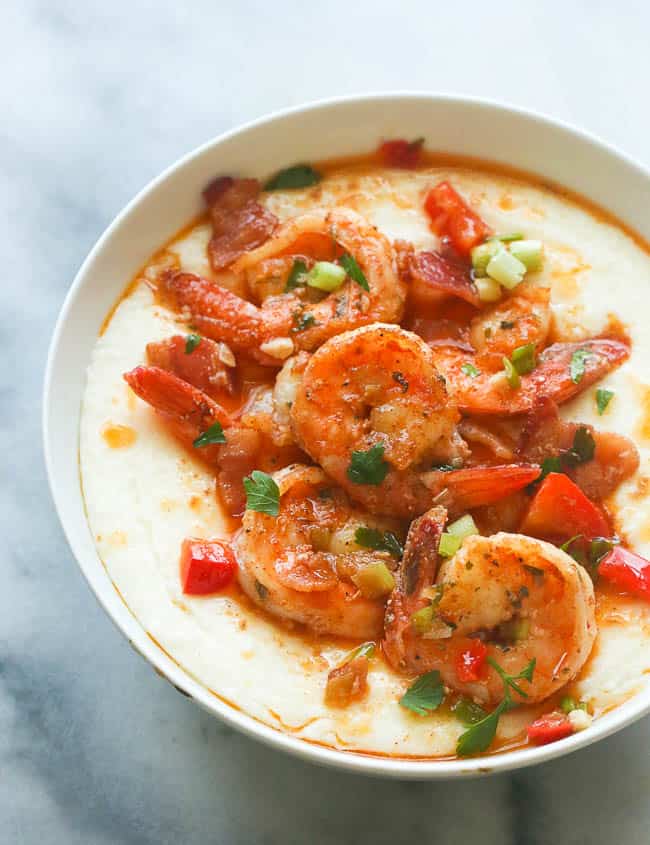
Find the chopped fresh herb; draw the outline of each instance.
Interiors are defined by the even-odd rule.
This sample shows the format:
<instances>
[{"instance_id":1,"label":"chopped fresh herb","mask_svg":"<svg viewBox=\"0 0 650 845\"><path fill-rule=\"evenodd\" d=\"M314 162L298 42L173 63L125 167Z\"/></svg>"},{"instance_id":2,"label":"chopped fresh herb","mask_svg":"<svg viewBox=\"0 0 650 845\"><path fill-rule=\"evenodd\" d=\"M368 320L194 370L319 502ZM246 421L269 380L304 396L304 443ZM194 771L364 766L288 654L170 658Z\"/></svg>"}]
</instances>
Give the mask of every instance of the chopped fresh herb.
<instances>
[{"instance_id":1,"label":"chopped fresh herb","mask_svg":"<svg viewBox=\"0 0 650 845\"><path fill-rule=\"evenodd\" d=\"M440 537L438 553L443 557L448 558L453 556L460 548L462 544L463 538L454 534L446 533L442 533Z\"/></svg>"},{"instance_id":2,"label":"chopped fresh herb","mask_svg":"<svg viewBox=\"0 0 650 845\"><path fill-rule=\"evenodd\" d=\"M294 259L291 271L290 272L285 287L285 292L288 292L306 283L307 267L306 263L301 259Z\"/></svg>"},{"instance_id":3,"label":"chopped fresh herb","mask_svg":"<svg viewBox=\"0 0 650 845\"><path fill-rule=\"evenodd\" d=\"M225 443L226 440L221 423L217 421L193 441L193 446L196 448L202 448L209 445Z\"/></svg>"},{"instance_id":4,"label":"chopped fresh herb","mask_svg":"<svg viewBox=\"0 0 650 845\"><path fill-rule=\"evenodd\" d=\"M363 272L354 257L350 253L345 253L339 258L339 262L346 272L348 276L366 291L370 290L368 282Z\"/></svg>"},{"instance_id":5,"label":"chopped fresh herb","mask_svg":"<svg viewBox=\"0 0 650 845\"><path fill-rule=\"evenodd\" d=\"M509 330L514 328L515 326L515 321L503 320L500 323L500 328L503 330Z\"/></svg>"},{"instance_id":6,"label":"chopped fresh herb","mask_svg":"<svg viewBox=\"0 0 650 845\"><path fill-rule=\"evenodd\" d=\"M263 189L269 191L273 190L296 189L310 186L319 182L322 177L314 168L307 164L299 164L280 171L267 181Z\"/></svg>"},{"instance_id":7,"label":"chopped fresh herb","mask_svg":"<svg viewBox=\"0 0 650 845\"><path fill-rule=\"evenodd\" d=\"M458 756L466 756L487 750L495 737L500 715L518 705L512 698L511 690L524 699L528 697L528 693L524 691L517 682L523 680L532 681L536 660L532 659L518 675L511 676L492 658L488 656L487 661L500 676L504 686L504 697L497 707L493 711L480 721L474 724L459 737L456 749Z\"/></svg>"},{"instance_id":8,"label":"chopped fresh herb","mask_svg":"<svg viewBox=\"0 0 650 845\"><path fill-rule=\"evenodd\" d=\"M461 371L466 375L472 378L474 378L480 375L480 371L472 364L468 362L461 366Z\"/></svg>"},{"instance_id":9,"label":"chopped fresh herb","mask_svg":"<svg viewBox=\"0 0 650 845\"><path fill-rule=\"evenodd\" d=\"M603 557L610 552L615 544L613 541L607 538L598 537L591 540L589 550L589 557L590 563L593 567L597 567L598 564Z\"/></svg>"},{"instance_id":10,"label":"chopped fresh herb","mask_svg":"<svg viewBox=\"0 0 650 845\"><path fill-rule=\"evenodd\" d=\"M596 392L596 401L598 414L602 416L614 395L614 392L610 390L599 388Z\"/></svg>"},{"instance_id":11,"label":"chopped fresh herb","mask_svg":"<svg viewBox=\"0 0 650 845\"><path fill-rule=\"evenodd\" d=\"M540 568L527 564L523 564L523 568L527 571L536 579L544 579L544 570Z\"/></svg>"},{"instance_id":12,"label":"chopped fresh herb","mask_svg":"<svg viewBox=\"0 0 650 845\"><path fill-rule=\"evenodd\" d=\"M424 716L428 715L439 707L444 698L444 688L439 671L434 670L419 677L408 689L399 701L401 706L414 712L419 715Z\"/></svg>"},{"instance_id":13,"label":"chopped fresh herb","mask_svg":"<svg viewBox=\"0 0 650 845\"><path fill-rule=\"evenodd\" d=\"M279 516L280 494L278 486L272 477L266 473L255 469L250 475L244 478L243 483L246 494L246 509L267 514L274 517Z\"/></svg>"},{"instance_id":14,"label":"chopped fresh herb","mask_svg":"<svg viewBox=\"0 0 650 845\"><path fill-rule=\"evenodd\" d=\"M536 365L536 357L535 346L532 342L515 349L512 354L511 359L513 366L519 375L523 375L532 372Z\"/></svg>"},{"instance_id":15,"label":"chopped fresh herb","mask_svg":"<svg viewBox=\"0 0 650 845\"><path fill-rule=\"evenodd\" d=\"M572 448L561 453L560 460L565 466L570 467L581 464L593 459L595 451L595 441L591 433L588 428L584 426L580 426L575 433Z\"/></svg>"},{"instance_id":16,"label":"chopped fresh herb","mask_svg":"<svg viewBox=\"0 0 650 845\"><path fill-rule=\"evenodd\" d=\"M554 457L545 458L541 464L541 472L537 481L543 480L549 473L556 472L562 472L562 462L560 456L552 456Z\"/></svg>"},{"instance_id":17,"label":"chopped fresh herb","mask_svg":"<svg viewBox=\"0 0 650 845\"><path fill-rule=\"evenodd\" d=\"M294 313L293 318L295 326L292 330L294 332L300 332L314 325L315 325L315 319L312 314L298 311Z\"/></svg>"},{"instance_id":18,"label":"chopped fresh herb","mask_svg":"<svg viewBox=\"0 0 650 845\"><path fill-rule=\"evenodd\" d=\"M450 708L455 715L465 726L473 725L483 720L487 715L486 711L481 707L470 699L466 698L461 698Z\"/></svg>"},{"instance_id":19,"label":"chopped fresh herb","mask_svg":"<svg viewBox=\"0 0 650 845\"><path fill-rule=\"evenodd\" d=\"M383 459L384 451L384 444L376 444L366 451L353 451L351 455L351 460L347 472L347 478L355 483L362 484L380 485L383 481L388 471L389 467L388 463Z\"/></svg>"},{"instance_id":20,"label":"chopped fresh herb","mask_svg":"<svg viewBox=\"0 0 650 845\"><path fill-rule=\"evenodd\" d=\"M573 352L570 363L570 374L571 380L574 384L578 384L582 379L585 373L585 367L586 361L591 355L590 351L586 349L579 349Z\"/></svg>"},{"instance_id":21,"label":"chopped fresh herb","mask_svg":"<svg viewBox=\"0 0 650 845\"><path fill-rule=\"evenodd\" d=\"M409 388L409 384L401 372L392 372L392 379L397 382L401 387L403 392L406 393Z\"/></svg>"},{"instance_id":22,"label":"chopped fresh herb","mask_svg":"<svg viewBox=\"0 0 650 845\"><path fill-rule=\"evenodd\" d=\"M198 347L201 342L202 337L198 334L193 333L187 335L185 339L185 354L190 354Z\"/></svg>"},{"instance_id":23,"label":"chopped fresh herb","mask_svg":"<svg viewBox=\"0 0 650 845\"><path fill-rule=\"evenodd\" d=\"M504 356L502 360L505 374L507 381L512 389L519 389L521 382L519 374L510 359L509 359Z\"/></svg>"},{"instance_id":24,"label":"chopped fresh herb","mask_svg":"<svg viewBox=\"0 0 650 845\"><path fill-rule=\"evenodd\" d=\"M363 547L379 551L385 551L398 558L401 558L403 554L403 547L396 535L390 531L382 532L377 529L360 526L355 533L355 540L357 544Z\"/></svg>"},{"instance_id":25,"label":"chopped fresh herb","mask_svg":"<svg viewBox=\"0 0 650 845\"><path fill-rule=\"evenodd\" d=\"M431 467L433 471L434 470L445 472L454 471L462 468L463 464L462 458L454 458L451 463L447 464L441 464L435 465L435 464Z\"/></svg>"}]
</instances>

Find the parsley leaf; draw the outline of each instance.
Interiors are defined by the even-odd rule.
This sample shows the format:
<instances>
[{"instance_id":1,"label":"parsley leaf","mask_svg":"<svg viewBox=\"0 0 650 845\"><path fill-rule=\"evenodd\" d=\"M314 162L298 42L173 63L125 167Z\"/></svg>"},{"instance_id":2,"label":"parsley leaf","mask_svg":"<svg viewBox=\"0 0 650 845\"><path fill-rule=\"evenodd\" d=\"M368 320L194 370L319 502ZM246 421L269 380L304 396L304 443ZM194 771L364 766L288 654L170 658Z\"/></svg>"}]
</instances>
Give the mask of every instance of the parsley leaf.
<instances>
[{"instance_id":1,"label":"parsley leaf","mask_svg":"<svg viewBox=\"0 0 650 845\"><path fill-rule=\"evenodd\" d=\"M591 356L591 352L586 349L579 349L573 352L570 363L570 374L571 380L574 384L578 384L582 379L585 373L585 364L587 359Z\"/></svg>"},{"instance_id":2,"label":"parsley leaf","mask_svg":"<svg viewBox=\"0 0 650 845\"><path fill-rule=\"evenodd\" d=\"M310 186L319 182L322 176L314 168L307 164L299 164L280 171L267 181L263 189L269 191L287 189L296 189Z\"/></svg>"},{"instance_id":3,"label":"parsley leaf","mask_svg":"<svg viewBox=\"0 0 650 845\"><path fill-rule=\"evenodd\" d=\"M580 426L575 432L572 448L562 453L561 460L564 465L570 467L587 462L594 457L595 449L595 441L591 433L588 428L584 426Z\"/></svg>"},{"instance_id":4,"label":"parsley leaf","mask_svg":"<svg viewBox=\"0 0 650 845\"><path fill-rule=\"evenodd\" d=\"M614 392L610 390L599 388L596 392L596 401L598 414L602 416L605 411L614 395Z\"/></svg>"},{"instance_id":5,"label":"parsley leaf","mask_svg":"<svg viewBox=\"0 0 650 845\"><path fill-rule=\"evenodd\" d=\"M202 339L200 335L195 333L187 335L185 339L185 354L191 354L200 344Z\"/></svg>"},{"instance_id":6,"label":"parsley leaf","mask_svg":"<svg viewBox=\"0 0 650 845\"><path fill-rule=\"evenodd\" d=\"M305 278L308 272L306 264L302 259L295 259L294 261L285 286L285 292L288 292L295 289L295 288L305 284Z\"/></svg>"},{"instance_id":7,"label":"parsley leaf","mask_svg":"<svg viewBox=\"0 0 650 845\"><path fill-rule=\"evenodd\" d=\"M444 698L444 687L441 680L439 671L434 670L419 677L408 689L399 701L401 706L423 716L428 715L439 707Z\"/></svg>"},{"instance_id":8,"label":"parsley leaf","mask_svg":"<svg viewBox=\"0 0 650 845\"><path fill-rule=\"evenodd\" d=\"M295 325L291 332L300 332L316 324L314 316L310 313L296 312L293 317Z\"/></svg>"},{"instance_id":9,"label":"parsley leaf","mask_svg":"<svg viewBox=\"0 0 650 845\"><path fill-rule=\"evenodd\" d=\"M379 551L385 551L398 558L401 558L403 554L403 547L396 535L390 531L382 532L377 529L361 526L356 529L355 536L355 540L357 544L363 547Z\"/></svg>"},{"instance_id":10,"label":"parsley leaf","mask_svg":"<svg viewBox=\"0 0 650 845\"><path fill-rule=\"evenodd\" d=\"M348 253L344 253L339 259L339 263L345 270L348 276L366 291L370 290L368 282L363 272L354 257Z\"/></svg>"},{"instance_id":11,"label":"parsley leaf","mask_svg":"<svg viewBox=\"0 0 650 845\"><path fill-rule=\"evenodd\" d=\"M348 479L359 484L369 484L377 486L382 483L388 471L389 467L388 463L383 460L384 450L384 444L377 444L366 451L353 451L351 455L351 460L347 472Z\"/></svg>"},{"instance_id":12,"label":"parsley leaf","mask_svg":"<svg viewBox=\"0 0 650 845\"><path fill-rule=\"evenodd\" d=\"M221 423L217 421L193 441L193 446L196 448L202 448L209 445L225 443L226 440Z\"/></svg>"},{"instance_id":13,"label":"parsley leaf","mask_svg":"<svg viewBox=\"0 0 650 845\"><path fill-rule=\"evenodd\" d=\"M487 750L495 737L499 719L502 714L518 705L512 698L511 690L517 693L520 697L526 699L528 695L517 682L522 680L532 682L536 662L533 658L520 673L513 676L508 674L493 658L488 656L487 661L500 676L504 686L504 698L495 709L483 719L470 727L459 737L456 748L457 756L466 756Z\"/></svg>"},{"instance_id":14,"label":"parsley leaf","mask_svg":"<svg viewBox=\"0 0 650 845\"><path fill-rule=\"evenodd\" d=\"M246 494L246 509L267 514L276 518L279 513L280 495L278 486L272 477L266 473L255 469L250 475L242 480Z\"/></svg>"},{"instance_id":15,"label":"parsley leaf","mask_svg":"<svg viewBox=\"0 0 650 845\"><path fill-rule=\"evenodd\" d=\"M481 372L471 363L467 362L461 366L461 371L466 375L472 378L477 377Z\"/></svg>"}]
</instances>

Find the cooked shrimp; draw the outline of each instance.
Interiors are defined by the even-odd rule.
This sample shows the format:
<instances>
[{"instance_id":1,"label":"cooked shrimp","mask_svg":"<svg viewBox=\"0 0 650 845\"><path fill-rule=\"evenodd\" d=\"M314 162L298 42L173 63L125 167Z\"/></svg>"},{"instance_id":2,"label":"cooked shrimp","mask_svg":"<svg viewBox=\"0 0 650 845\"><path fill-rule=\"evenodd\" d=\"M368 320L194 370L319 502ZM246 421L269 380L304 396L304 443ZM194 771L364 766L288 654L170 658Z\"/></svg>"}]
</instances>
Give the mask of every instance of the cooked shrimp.
<instances>
[{"instance_id":1,"label":"cooked shrimp","mask_svg":"<svg viewBox=\"0 0 650 845\"><path fill-rule=\"evenodd\" d=\"M280 510L277 518L251 510L245 511L242 527L235 538L234 545L239 564L239 582L251 599L274 615L304 624L316 632L370 640L381 634L386 598L365 599L351 579L366 566L381 563L392 569L394 559L386 552L363 550L355 542L355 531L360 526L384 529L390 526L351 508L344 493L334 488L321 468L293 465L274 474L280 493Z\"/></svg>"},{"instance_id":2,"label":"cooked shrimp","mask_svg":"<svg viewBox=\"0 0 650 845\"><path fill-rule=\"evenodd\" d=\"M192 274L177 272L163 274L162 283L179 309L183 310L202 333L216 340L226 341L235 351L246 351L263 364L277 366L296 350L314 350L332 336L355 327L382 320L392 322L401 320L405 299L405 287L397 272L394 251L388 240L375 228L354 212L340 209L314 211L289 220L261 247L245 254L231 266L235 273L256 273L263 262L289 255L303 255L305 244L328 237L330 243L353 256L367 280L369 292L350 278L319 302L305 302L296 291L268 297L259 308L228 290Z\"/></svg>"},{"instance_id":3,"label":"cooked shrimp","mask_svg":"<svg viewBox=\"0 0 650 845\"><path fill-rule=\"evenodd\" d=\"M501 370L503 356L510 358L516 348L532 343L539 354L546 344L551 323L550 290L546 288L522 284L513 296L484 311L470 322L470 341L476 351L475 364L481 370Z\"/></svg>"},{"instance_id":4,"label":"cooked shrimp","mask_svg":"<svg viewBox=\"0 0 650 845\"><path fill-rule=\"evenodd\" d=\"M576 677L588 657L596 635L594 588L585 570L563 551L548 543L518 534L499 533L487 538L477 535L466 538L461 549L451 558L443 562L436 577L438 541L444 524L444 510L436 509L412 524L397 582L387 608L384 651L389 662L400 671L419 674L438 669L445 685L486 705L495 706L503 697L503 683L498 673L486 663L478 680L460 680L458 673L463 653L480 639L487 646L487 653L507 674L516 675L535 659L533 681L522 685L527 694L526 703L541 702ZM431 604L432 586L440 597L430 629L418 632L412 621L413 613Z\"/></svg>"},{"instance_id":5,"label":"cooked shrimp","mask_svg":"<svg viewBox=\"0 0 650 845\"><path fill-rule=\"evenodd\" d=\"M452 345L431 345L435 365L445 376L450 393L462 412L477 415L509 415L525 413L532 410L539 401L549 399L561 404L576 396L629 358L630 347L622 341L601 338L574 343L556 343L546 348L539 356L534 371L520 377L521 383L518 388L512 388L506 379L504 371L494 372L480 369L472 353ZM571 360L578 351L584 359L584 371L579 380L573 380L571 373Z\"/></svg>"},{"instance_id":6,"label":"cooked shrimp","mask_svg":"<svg viewBox=\"0 0 650 845\"><path fill-rule=\"evenodd\" d=\"M198 388L209 394L233 394L233 376L236 363L234 356L226 344L215 342L207 338L200 338L197 345L193 348L188 347L188 339L178 334L163 341L148 343L146 349L147 359L149 364L171 372Z\"/></svg>"},{"instance_id":7,"label":"cooked shrimp","mask_svg":"<svg viewBox=\"0 0 650 845\"><path fill-rule=\"evenodd\" d=\"M431 351L419 337L396 326L377 324L339 335L326 343L308 361L291 410L291 420L298 443L352 498L373 512L412 517L427 510L445 490L451 503L463 508L495 500L529 483L539 472L532 467L481 467L455 472L430 472L432 465L448 465L463 461L468 449L456 431L459 415L433 362ZM367 452L374 448L381 475L365 483L349 471L354 452ZM384 450L377 456L377 446Z\"/></svg>"}]
</instances>

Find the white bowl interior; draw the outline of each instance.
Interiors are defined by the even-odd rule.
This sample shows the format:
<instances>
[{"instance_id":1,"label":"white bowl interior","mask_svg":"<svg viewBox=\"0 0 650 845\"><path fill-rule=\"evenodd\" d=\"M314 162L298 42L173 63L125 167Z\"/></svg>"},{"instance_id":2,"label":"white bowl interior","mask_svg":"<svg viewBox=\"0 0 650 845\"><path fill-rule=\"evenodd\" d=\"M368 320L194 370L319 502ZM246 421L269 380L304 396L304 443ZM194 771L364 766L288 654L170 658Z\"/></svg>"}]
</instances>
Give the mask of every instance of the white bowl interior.
<instances>
[{"instance_id":1,"label":"white bowl interior","mask_svg":"<svg viewBox=\"0 0 650 845\"><path fill-rule=\"evenodd\" d=\"M650 218L647 213L650 177L640 166L587 135L535 115L485 102L438 96L395 94L323 102L263 119L205 145L170 168L136 197L105 232L82 266L67 296L52 341L45 385L44 410L45 451L53 497L68 540L80 566L100 602L135 648L173 683L229 723L269 743L312 760L354 770L400 777L431 778L501 771L557 756L615 731L650 710L650 689L596 722L590 731L578 734L563 743L472 760L422 762L366 756L326 749L278 732L229 707L205 689L154 644L118 596L97 554L85 517L78 466L79 411L89 359L104 318L128 282L149 256L200 210L200 189L217 174L243 174L263 177L282 166L372 150L380 137L425 137L428 149L483 158L536 173L583 195L611 212L650 241Z\"/></svg>"}]
</instances>

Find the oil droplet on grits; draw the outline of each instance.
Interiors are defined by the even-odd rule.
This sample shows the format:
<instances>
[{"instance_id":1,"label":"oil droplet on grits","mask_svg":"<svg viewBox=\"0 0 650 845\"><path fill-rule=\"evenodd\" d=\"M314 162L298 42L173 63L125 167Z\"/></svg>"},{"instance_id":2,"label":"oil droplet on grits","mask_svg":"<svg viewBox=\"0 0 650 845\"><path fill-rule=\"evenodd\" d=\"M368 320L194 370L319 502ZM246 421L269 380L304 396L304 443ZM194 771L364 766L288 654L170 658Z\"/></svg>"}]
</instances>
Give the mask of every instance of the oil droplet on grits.
<instances>
[{"instance_id":1,"label":"oil droplet on grits","mask_svg":"<svg viewBox=\"0 0 650 845\"><path fill-rule=\"evenodd\" d=\"M102 430L102 436L109 447L113 449L127 448L131 446L137 438L137 432L131 427L119 424L107 423Z\"/></svg>"}]
</instances>

